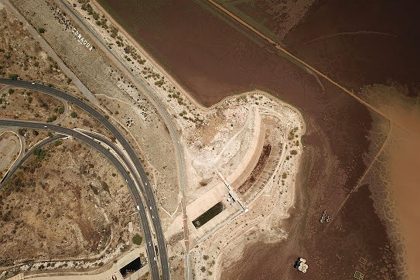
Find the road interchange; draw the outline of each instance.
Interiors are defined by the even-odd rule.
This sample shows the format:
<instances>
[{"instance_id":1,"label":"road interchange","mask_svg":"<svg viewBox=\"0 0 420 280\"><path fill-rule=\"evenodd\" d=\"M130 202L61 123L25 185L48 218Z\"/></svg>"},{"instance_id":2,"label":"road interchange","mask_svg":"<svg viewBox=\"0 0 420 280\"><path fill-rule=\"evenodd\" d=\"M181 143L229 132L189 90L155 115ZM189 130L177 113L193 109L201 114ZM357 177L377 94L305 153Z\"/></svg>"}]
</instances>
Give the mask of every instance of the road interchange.
<instances>
[{"instance_id":1,"label":"road interchange","mask_svg":"<svg viewBox=\"0 0 420 280\"><path fill-rule=\"evenodd\" d=\"M46 145L52 142L60 139L64 137L63 135L54 135L43 140L36 144L26 152L25 153L22 157L17 160L11 167L0 182L0 188L5 185L7 181L8 181L17 170L36 149Z\"/></svg>"},{"instance_id":2,"label":"road interchange","mask_svg":"<svg viewBox=\"0 0 420 280\"><path fill-rule=\"evenodd\" d=\"M129 143L118 129L99 111L84 101L57 89L36 83L18 80L13 80L0 78L0 83L15 87L38 91L51 96L64 100L77 106L86 112L101 123L105 127L107 128L121 145L128 156L127 162L130 169L134 171L134 179L138 184L141 190L137 192L140 197L140 191L144 195L147 208L147 210L152 218L152 223L156 234L156 238L162 270L163 279L169 279L170 274L165 240L158 213L158 210L154 196L152 187L149 181L141 163L136 153ZM64 128L58 126L54 126L50 124L44 124L48 127L53 127L57 128L57 131ZM151 259L149 255L149 263L152 263L156 257L154 253ZM77 135L82 135L93 141L91 138L81 133ZM42 129L43 125L38 123L37 127ZM159 274L156 275L153 279L159 279ZM78 133L77 131L69 129L74 133ZM6 119L0 122L5 124ZM10 123L12 120L6 120ZM120 152L120 155L125 154ZM147 216L145 216L147 222ZM25 122L20 123L24 124Z\"/></svg>"},{"instance_id":3,"label":"road interchange","mask_svg":"<svg viewBox=\"0 0 420 280\"><path fill-rule=\"evenodd\" d=\"M140 221L142 225L145 239L147 244L146 249L149 260L149 265L153 279L159 279L159 271L155 261L156 255L153 246L153 241L152 234L150 230L145 209L144 204L139 192L137 190L136 184L130 174L130 173L116 157L105 147L101 145L99 141L75 130L62 127L57 125L39 122L29 121L10 120L0 119L0 126L7 127L13 127L33 129L48 130L75 138L87 144L105 156L115 167L125 180L135 201L136 205L138 205L137 210L140 215Z\"/></svg>"}]
</instances>

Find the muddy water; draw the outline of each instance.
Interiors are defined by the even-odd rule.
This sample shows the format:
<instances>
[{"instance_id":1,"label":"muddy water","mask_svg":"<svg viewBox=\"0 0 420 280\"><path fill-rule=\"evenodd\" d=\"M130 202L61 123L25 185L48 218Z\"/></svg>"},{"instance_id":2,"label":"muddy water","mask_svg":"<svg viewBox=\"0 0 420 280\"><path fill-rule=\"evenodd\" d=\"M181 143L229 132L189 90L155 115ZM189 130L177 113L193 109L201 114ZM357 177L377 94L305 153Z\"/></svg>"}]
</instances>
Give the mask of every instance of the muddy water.
<instances>
[{"instance_id":1,"label":"muddy water","mask_svg":"<svg viewBox=\"0 0 420 280\"><path fill-rule=\"evenodd\" d=\"M150 53L202 104L210 105L229 95L255 88L263 89L298 108L302 113L308 126L308 133L304 139L305 149L304 170L298 191L300 199L287 226L291 237L288 242L268 246L262 243L249 247L243 259L223 273L222 278L233 279L239 274L241 279L279 279L279 275L287 275L288 279L294 279L299 276L291 267L294 258L300 255L311 257L311 265L321 278L331 275L330 264L343 269L336 269L332 279L348 279L359 265L360 258L375 259L391 243L373 208L368 187L364 187L348 203L327 231L318 221L323 210L334 212L348 193L358 182L375 150L368 151L370 142L367 136L371 128L372 117L379 118L355 100L324 80L320 84L309 74L285 59L270 47L213 11L192 1L183 0L171 1L134 1L100 0L105 6ZM386 275L395 280L395 269L393 265L392 248L385 260L391 264ZM300 49L300 40L289 36L295 52ZM359 250L356 257L346 258L345 247L348 251ZM351 75L346 83L357 86L357 75ZM341 63L353 59L354 53L344 54L350 56ZM380 264L370 262L376 272ZM377 238L377 242L370 242L373 235ZM327 70L334 72L330 62ZM341 234L344 227L348 234ZM310 53L307 47L303 54ZM345 77L343 72L337 78ZM305 34L304 30L298 34Z\"/></svg>"}]
</instances>

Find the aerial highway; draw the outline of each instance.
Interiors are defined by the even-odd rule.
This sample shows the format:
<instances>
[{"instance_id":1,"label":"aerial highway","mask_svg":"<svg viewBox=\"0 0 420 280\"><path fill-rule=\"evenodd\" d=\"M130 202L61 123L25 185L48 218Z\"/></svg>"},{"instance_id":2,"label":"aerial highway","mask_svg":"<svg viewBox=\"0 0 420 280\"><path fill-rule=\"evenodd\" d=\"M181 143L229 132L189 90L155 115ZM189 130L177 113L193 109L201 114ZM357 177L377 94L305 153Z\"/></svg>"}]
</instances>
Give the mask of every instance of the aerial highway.
<instances>
[{"instance_id":1,"label":"aerial highway","mask_svg":"<svg viewBox=\"0 0 420 280\"><path fill-rule=\"evenodd\" d=\"M144 205L135 183L133 179L120 161L106 148L100 144L100 142L75 130L48 123L30 121L10 120L0 119L0 126L7 127L14 127L34 129L41 129L53 131L57 133L73 137L89 145L105 156L115 167L125 180L137 206L137 210L140 215L140 221L142 225L146 244L146 250L148 257L151 274L153 279L159 279L159 270L155 261L156 257L155 251L154 251L152 235L150 230Z\"/></svg>"},{"instance_id":2,"label":"aerial highway","mask_svg":"<svg viewBox=\"0 0 420 280\"><path fill-rule=\"evenodd\" d=\"M121 145L128 155L136 171L137 175L133 175L135 179L141 178L141 185L147 206L147 209L150 213L155 231L161 265L162 269L163 279L169 279L169 269L166 244L161 225L158 210L154 196L152 187L149 181L141 163L136 153L124 136L103 114L84 101L57 89L36 83L18 80L4 79L0 78L0 83L12 86L41 92L74 104L89 114L96 119L109 130Z\"/></svg>"}]
</instances>

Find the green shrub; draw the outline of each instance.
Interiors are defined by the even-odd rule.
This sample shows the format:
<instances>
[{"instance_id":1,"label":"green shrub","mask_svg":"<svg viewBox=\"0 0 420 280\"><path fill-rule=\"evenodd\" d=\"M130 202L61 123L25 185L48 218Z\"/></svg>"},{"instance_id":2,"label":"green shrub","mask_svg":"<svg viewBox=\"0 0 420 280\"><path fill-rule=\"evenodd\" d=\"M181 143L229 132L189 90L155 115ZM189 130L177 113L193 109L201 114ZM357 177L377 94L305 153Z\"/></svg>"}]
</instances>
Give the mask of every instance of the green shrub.
<instances>
[{"instance_id":1,"label":"green shrub","mask_svg":"<svg viewBox=\"0 0 420 280\"><path fill-rule=\"evenodd\" d=\"M47 122L54 122L57 118L57 116L55 115L51 116L47 119Z\"/></svg>"},{"instance_id":2,"label":"green shrub","mask_svg":"<svg viewBox=\"0 0 420 280\"><path fill-rule=\"evenodd\" d=\"M63 114L65 110L64 107L59 107L57 110L57 111L59 114Z\"/></svg>"},{"instance_id":3,"label":"green shrub","mask_svg":"<svg viewBox=\"0 0 420 280\"><path fill-rule=\"evenodd\" d=\"M11 74L10 73L9 78L13 80L17 80L19 76L17 75L19 74Z\"/></svg>"},{"instance_id":4,"label":"green shrub","mask_svg":"<svg viewBox=\"0 0 420 280\"><path fill-rule=\"evenodd\" d=\"M137 245L141 245L142 241L142 237L138 234L135 234L132 238L132 240L133 244Z\"/></svg>"},{"instance_id":5,"label":"green shrub","mask_svg":"<svg viewBox=\"0 0 420 280\"><path fill-rule=\"evenodd\" d=\"M33 153L34 153L34 154L38 160L40 160L44 159L46 155L46 151L41 148L36 148Z\"/></svg>"}]
</instances>

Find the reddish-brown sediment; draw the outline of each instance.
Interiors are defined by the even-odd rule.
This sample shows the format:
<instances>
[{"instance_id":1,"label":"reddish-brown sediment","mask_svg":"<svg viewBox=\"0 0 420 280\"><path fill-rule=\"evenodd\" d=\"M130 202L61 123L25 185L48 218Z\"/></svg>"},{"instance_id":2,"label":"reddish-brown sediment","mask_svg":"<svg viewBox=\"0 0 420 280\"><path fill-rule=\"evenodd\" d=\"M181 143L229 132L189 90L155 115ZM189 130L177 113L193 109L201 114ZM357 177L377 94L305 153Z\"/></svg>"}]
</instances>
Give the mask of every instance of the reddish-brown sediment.
<instances>
[{"instance_id":1,"label":"reddish-brown sediment","mask_svg":"<svg viewBox=\"0 0 420 280\"><path fill-rule=\"evenodd\" d=\"M265 90L296 107L301 111L307 124L307 134L303 141L305 145L302 176L297 192L297 203L290 219L285 226L290 233L289 241L273 245L258 244L249 248L243 258L222 274L222 279L235 279L234 275L241 275L241 279L276 279L281 275L283 279L293 279L299 276L291 267L296 256L308 257L311 271L311 279L345 279L351 277L362 256L366 256L372 264L372 273L380 268L379 261L390 242L385 230L374 211L367 187L363 187L351 197L332 225L327 229L318 222L324 208L330 215L337 209L349 191L356 185L366 168L365 161L369 162L376 151L369 151L370 141L367 137L371 128L372 117L380 118L345 93L321 78L322 86L309 74L284 58L254 36L209 8L188 0L166 1L130 1L102 0L109 12L118 19L122 19L121 23L198 101L205 105L210 105L231 94L257 88ZM345 85L359 85L355 81L361 83L386 79L384 71L360 82L353 70ZM285 40L293 46L293 51L299 53L301 47L299 34L307 34L298 30L294 38L294 29ZM329 73L335 73L334 68L345 69L345 65L335 65L326 60ZM339 61L343 64L352 59L356 51L352 53L331 54L350 57ZM305 59L311 59L309 46L302 50ZM392 266L387 272L391 279L395 279L396 271ZM385 255L388 262L393 263L392 248ZM344 70L333 75L340 80L347 74ZM351 69L361 66L354 64ZM360 49L367 52L371 49Z\"/></svg>"},{"instance_id":2,"label":"reddish-brown sediment","mask_svg":"<svg viewBox=\"0 0 420 280\"><path fill-rule=\"evenodd\" d=\"M249 177L238 189L239 193L243 194L249 190L258 177L262 172L269 156L270 156L271 150L271 144L266 144L268 145L264 145L262 151L255 167L252 171Z\"/></svg>"},{"instance_id":3,"label":"reddish-brown sediment","mask_svg":"<svg viewBox=\"0 0 420 280\"><path fill-rule=\"evenodd\" d=\"M420 24L418 13L420 9L420 2L415 0L403 1L360 0L348 1L329 1L320 1L313 6L301 24L297 25L286 37L284 42L290 50L305 61L346 86L357 90L366 84L395 82L410 86L409 95L418 95L413 87L420 84L420 68L418 67L420 42L420 33L416 27Z\"/></svg>"},{"instance_id":4,"label":"reddish-brown sediment","mask_svg":"<svg viewBox=\"0 0 420 280\"><path fill-rule=\"evenodd\" d=\"M269 245L261 243L248 248L243 259L231 268L228 272L223 274L222 279L301 279L300 274L292 266L298 255L307 258L309 265L309 279L352 279L355 272L359 271L365 275L365 279L397 279L396 274L397 268L395 264L393 249L388 245L387 235L377 234L386 230L382 223L377 216L371 200L369 188L365 184L353 195L338 216L326 230L321 230L316 234L305 225L309 222L309 217L296 213L301 222L292 227L292 231L288 234L290 241ZM254 268L257 262L258 269ZM252 266L254 269L247 269Z\"/></svg>"}]
</instances>

